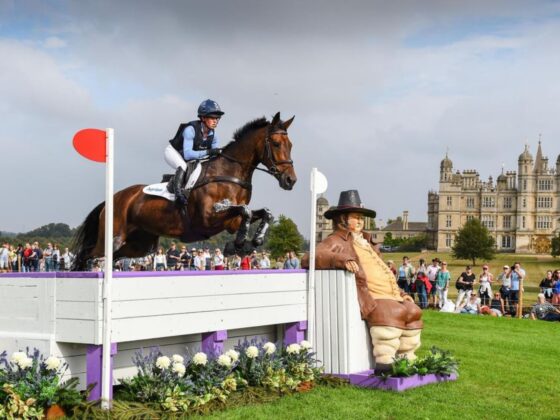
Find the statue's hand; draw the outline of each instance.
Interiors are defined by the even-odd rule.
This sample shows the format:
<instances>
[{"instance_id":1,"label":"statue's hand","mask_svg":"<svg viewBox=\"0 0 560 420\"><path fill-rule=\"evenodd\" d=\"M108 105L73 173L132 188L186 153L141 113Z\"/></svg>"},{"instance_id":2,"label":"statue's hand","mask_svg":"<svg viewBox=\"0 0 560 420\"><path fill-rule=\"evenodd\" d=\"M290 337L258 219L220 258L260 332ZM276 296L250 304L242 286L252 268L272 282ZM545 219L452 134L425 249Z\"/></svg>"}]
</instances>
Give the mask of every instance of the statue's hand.
<instances>
[{"instance_id":1,"label":"statue's hand","mask_svg":"<svg viewBox=\"0 0 560 420\"><path fill-rule=\"evenodd\" d=\"M408 301L412 303L415 303L413 298L409 295L404 295L403 297L403 301Z\"/></svg>"},{"instance_id":2,"label":"statue's hand","mask_svg":"<svg viewBox=\"0 0 560 420\"><path fill-rule=\"evenodd\" d=\"M354 273L356 273L359 271L359 267L356 261L350 260L345 263L345 267L347 271Z\"/></svg>"}]
</instances>

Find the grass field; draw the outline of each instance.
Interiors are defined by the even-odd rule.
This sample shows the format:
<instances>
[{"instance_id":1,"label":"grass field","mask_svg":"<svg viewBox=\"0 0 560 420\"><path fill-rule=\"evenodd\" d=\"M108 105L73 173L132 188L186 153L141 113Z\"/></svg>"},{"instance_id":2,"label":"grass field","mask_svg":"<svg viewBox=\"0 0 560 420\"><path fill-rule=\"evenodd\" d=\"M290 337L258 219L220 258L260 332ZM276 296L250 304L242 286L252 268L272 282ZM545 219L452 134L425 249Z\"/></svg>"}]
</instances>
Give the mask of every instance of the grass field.
<instances>
[{"instance_id":1,"label":"grass field","mask_svg":"<svg viewBox=\"0 0 560 420\"><path fill-rule=\"evenodd\" d=\"M419 354L426 352L432 345L451 350L460 361L460 378L455 382L430 385L401 393L357 388L349 386L338 388L318 387L309 393L286 397L268 404L241 407L224 411L210 417L217 419L421 419L560 419L560 408L557 403L560 392L560 371L558 367L560 359L560 323L464 315L444 314L430 311L424 314L425 326L422 337L423 343Z\"/></svg>"},{"instance_id":2,"label":"grass field","mask_svg":"<svg viewBox=\"0 0 560 420\"><path fill-rule=\"evenodd\" d=\"M477 260L477 265L473 267L473 271L478 277L482 271L482 266L485 262L489 265L490 271L496 278L501 272L504 265L510 266L515 262L519 262L527 274L525 285L525 289L524 306L529 306L536 302L536 296L540 291L538 287L541 281L545 276L547 270L560 269L560 260L547 255L496 254L495 258L491 261ZM440 260L448 262L448 268L451 274L451 285L449 293L449 297L455 299L457 292L454 286L456 278L464 271L466 265L471 265L473 261L463 260L456 260L448 253L440 253L430 251L421 253L417 252L407 253L383 253L383 260L393 260L398 267L402 262L402 257L406 255L410 258L414 266L417 267L420 258L424 258L429 264L433 258L438 257ZM499 286L497 287L493 286L493 291L498 290Z\"/></svg>"}]
</instances>

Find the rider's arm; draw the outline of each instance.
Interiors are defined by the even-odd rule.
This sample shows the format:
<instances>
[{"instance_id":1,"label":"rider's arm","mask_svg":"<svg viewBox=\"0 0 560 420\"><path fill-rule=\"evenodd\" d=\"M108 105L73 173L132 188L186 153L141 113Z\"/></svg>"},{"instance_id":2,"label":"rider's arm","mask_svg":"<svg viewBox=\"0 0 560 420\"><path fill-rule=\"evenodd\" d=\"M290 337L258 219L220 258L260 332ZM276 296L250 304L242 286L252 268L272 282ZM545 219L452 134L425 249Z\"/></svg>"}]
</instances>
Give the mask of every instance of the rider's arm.
<instances>
[{"instance_id":1,"label":"rider's arm","mask_svg":"<svg viewBox=\"0 0 560 420\"><path fill-rule=\"evenodd\" d=\"M183 157L186 161L196 159L200 159L206 157L208 154L206 150L196 151L193 150L195 132L193 126L187 126L183 132L183 140L184 138L183 147Z\"/></svg>"}]
</instances>

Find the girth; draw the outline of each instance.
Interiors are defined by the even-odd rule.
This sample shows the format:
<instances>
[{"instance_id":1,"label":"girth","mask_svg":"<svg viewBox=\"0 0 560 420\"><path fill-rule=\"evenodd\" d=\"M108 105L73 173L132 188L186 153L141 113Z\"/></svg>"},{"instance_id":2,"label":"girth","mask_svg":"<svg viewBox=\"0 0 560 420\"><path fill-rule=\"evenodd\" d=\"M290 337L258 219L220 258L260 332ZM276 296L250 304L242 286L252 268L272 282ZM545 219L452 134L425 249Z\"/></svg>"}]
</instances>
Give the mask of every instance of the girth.
<instances>
[{"instance_id":1,"label":"girth","mask_svg":"<svg viewBox=\"0 0 560 420\"><path fill-rule=\"evenodd\" d=\"M199 181L197 181L193 188L194 189L198 188L210 183L219 182L227 182L236 184L241 186L241 187L250 191L252 190L252 184L237 177L229 176L216 176L212 177L204 178Z\"/></svg>"}]
</instances>

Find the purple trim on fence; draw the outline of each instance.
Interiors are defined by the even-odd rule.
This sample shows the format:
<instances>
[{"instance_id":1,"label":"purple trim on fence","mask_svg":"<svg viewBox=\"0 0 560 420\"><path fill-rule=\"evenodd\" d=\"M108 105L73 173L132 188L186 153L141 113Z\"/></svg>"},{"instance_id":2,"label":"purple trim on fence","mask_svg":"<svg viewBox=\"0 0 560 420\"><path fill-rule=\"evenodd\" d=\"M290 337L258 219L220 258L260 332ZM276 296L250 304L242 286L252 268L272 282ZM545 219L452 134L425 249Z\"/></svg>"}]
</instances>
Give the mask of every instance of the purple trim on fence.
<instances>
[{"instance_id":1,"label":"purple trim on fence","mask_svg":"<svg viewBox=\"0 0 560 420\"><path fill-rule=\"evenodd\" d=\"M305 339L305 333L308 327L307 321L297 321L299 322L289 323L285 324L284 344L287 345L295 343L299 343Z\"/></svg>"},{"instance_id":2,"label":"purple trim on fence","mask_svg":"<svg viewBox=\"0 0 560 420\"><path fill-rule=\"evenodd\" d=\"M372 376L373 370L368 370L358 373L349 375L350 383L360 387L374 388L401 392L407 389L427 385L431 383L453 381L457 380L457 375L455 374L448 376L432 374L422 375L414 375L410 377L392 377L385 379L376 376Z\"/></svg>"},{"instance_id":3,"label":"purple trim on fence","mask_svg":"<svg viewBox=\"0 0 560 420\"><path fill-rule=\"evenodd\" d=\"M113 271L113 278L150 277L177 277L200 276L216 276L247 275L283 274L300 273L307 273L307 270L302 269L286 270L281 269L277 270L243 270L199 271L133 271L125 272ZM23 273L19 272L17 273L0 273L0 278L5 277L42 278L104 278L104 272L33 272Z\"/></svg>"},{"instance_id":4,"label":"purple trim on fence","mask_svg":"<svg viewBox=\"0 0 560 420\"><path fill-rule=\"evenodd\" d=\"M86 353L86 385L88 388L91 384L95 384L88 397L88 401L97 401L101 399L102 366L102 345L88 345ZM113 364L114 358L113 356L117 354L117 343L111 343L111 384L113 384ZM110 395L110 399L112 399L113 393L113 389L111 385Z\"/></svg>"},{"instance_id":5,"label":"purple trim on fence","mask_svg":"<svg viewBox=\"0 0 560 420\"><path fill-rule=\"evenodd\" d=\"M212 355L221 355L224 351L224 344L227 339L228 335L226 330L219 330L219 331L204 333L201 336L201 351L207 354Z\"/></svg>"}]
</instances>

